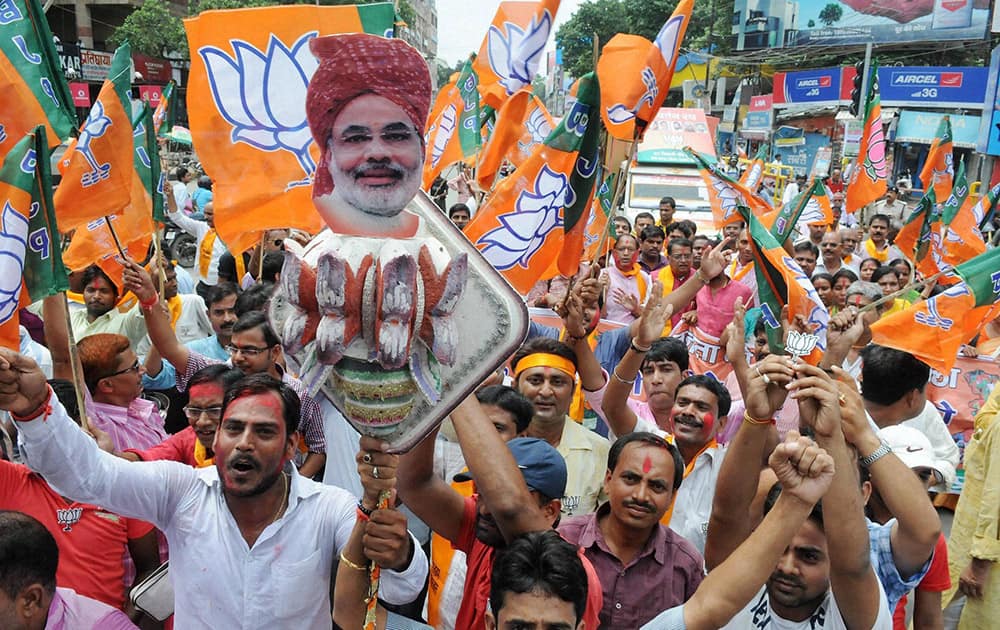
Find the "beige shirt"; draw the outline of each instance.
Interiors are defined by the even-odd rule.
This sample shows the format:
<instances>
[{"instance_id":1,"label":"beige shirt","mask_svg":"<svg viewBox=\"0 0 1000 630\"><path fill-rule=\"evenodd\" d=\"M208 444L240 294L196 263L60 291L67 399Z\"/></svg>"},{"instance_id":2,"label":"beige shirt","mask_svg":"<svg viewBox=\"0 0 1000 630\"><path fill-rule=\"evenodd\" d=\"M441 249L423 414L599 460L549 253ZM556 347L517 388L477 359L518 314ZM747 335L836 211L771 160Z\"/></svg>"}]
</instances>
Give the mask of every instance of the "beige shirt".
<instances>
[{"instance_id":1,"label":"beige shirt","mask_svg":"<svg viewBox=\"0 0 1000 630\"><path fill-rule=\"evenodd\" d=\"M557 450L567 462L567 482L565 495L562 499L562 516L571 516L593 512L606 498L603 485L607 466L607 461L610 445L607 439L585 428L567 415L563 431Z\"/></svg>"},{"instance_id":2,"label":"beige shirt","mask_svg":"<svg viewBox=\"0 0 1000 630\"><path fill-rule=\"evenodd\" d=\"M100 333L109 333L123 335L128 338L133 349L137 348L147 335L145 320L141 311L137 305L123 314L115 308L97 318L92 322L88 322L86 308L72 311L69 318L75 340L78 341L85 337Z\"/></svg>"}]
</instances>

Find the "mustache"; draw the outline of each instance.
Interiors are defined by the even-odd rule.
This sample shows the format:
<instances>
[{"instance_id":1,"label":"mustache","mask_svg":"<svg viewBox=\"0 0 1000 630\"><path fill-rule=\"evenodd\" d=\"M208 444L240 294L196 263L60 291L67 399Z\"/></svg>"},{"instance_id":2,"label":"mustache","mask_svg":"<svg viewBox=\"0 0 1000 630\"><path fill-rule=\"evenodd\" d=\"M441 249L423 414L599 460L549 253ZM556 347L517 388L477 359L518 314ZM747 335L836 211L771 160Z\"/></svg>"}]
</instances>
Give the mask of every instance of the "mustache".
<instances>
[{"instance_id":1,"label":"mustache","mask_svg":"<svg viewBox=\"0 0 1000 630\"><path fill-rule=\"evenodd\" d=\"M790 584L798 588L804 588L805 586L804 582L799 578L784 573L779 571L774 571L770 577L769 581L779 580L788 584Z\"/></svg>"},{"instance_id":2,"label":"mustache","mask_svg":"<svg viewBox=\"0 0 1000 630\"><path fill-rule=\"evenodd\" d=\"M239 464L247 464L256 469L260 468L259 462L251 456L247 455L236 455L231 457L228 463L228 467L232 468Z\"/></svg>"},{"instance_id":3,"label":"mustache","mask_svg":"<svg viewBox=\"0 0 1000 630\"><path fill-rule=\"evenodd\" d=\"M683 423L694 425L703 425L703 423L697 420L693 415L684 413L680 414L673 415L673 422L683 421Z\"/></svg>"},{"instance_id":4,"label":"mustache","mask_svg":"<svg viewBox=\"0 0 1000 630\"><path fill-rule=\"evenodd\" d=\"M380 164L364 164L354 169L351 174L356 179L367 175L374 171L389 171L394 178L402 179L406 174L404 169L398 165L390 163Z\"/></svg>"},{"instance_id":5,"label":"mustache","mask_svg":"<svg viewBox=\"0 0 1000 630\"><path fill-rule=\"evenodd\" d=\"M624 508L634 507L645 511L649 513L653 513L655 511L655 507L651 504L647 502L642 501L638 501L629 499L624 501L623 504Z\"/></svg>"}]
</instances>

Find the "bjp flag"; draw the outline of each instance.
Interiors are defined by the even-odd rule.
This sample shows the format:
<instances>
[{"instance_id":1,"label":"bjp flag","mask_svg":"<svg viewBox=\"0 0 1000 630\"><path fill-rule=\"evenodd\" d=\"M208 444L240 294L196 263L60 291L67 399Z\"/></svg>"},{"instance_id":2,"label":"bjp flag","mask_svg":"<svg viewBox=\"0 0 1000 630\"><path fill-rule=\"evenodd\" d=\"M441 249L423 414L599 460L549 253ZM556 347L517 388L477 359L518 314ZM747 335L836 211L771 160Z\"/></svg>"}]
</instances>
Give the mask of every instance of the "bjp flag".
<instances>
[{"instance_id":1,"label":"bjp flag","mask_svg":"<svg viewBox=\"0 0 1000 630\"><path fill-rule=\"evenodd\" d=\"M693 0L680 0L672 15L661 28L653 43L640 36L620 33L611 38L604 47L598 61L597 70L602 89L601 114L609 134L624 141L631 141L642 136L648 123L656 116L670 88L679 48L691 18Z\"/></svg>"},{"instance_id":2,"label":"bjp flag","mask_svg":"<svg viewBox=\"0 0 1000 630\"><path fill-rule=\"evenodd\" d=\"M1000 249L993 249L957 266L954 270L961 281L940 294L880 320L871 326L873 343L909 352L941 373L948 374L955 362L961 345L968 342L988 323L1000 315Z\"/></svg>"},{"instance_id":3,"label":"bjp flag","mask_svg":"<svg viewBox=\"0 0 1000 630\"><path fill-rule=\"evenodd\" d=\"M759 219L773 212L770 206L758 196L738 182L724 173L712 159L702 155L686 146L683 150L699 165L699 172L706 184L716 228L721 230L723 226L743 220L738 207L748 207Z\"/></svg>"},{"instance_id":4,"label":"bjp flag","mask_svg":"<svg viewBox=\"0 0 1000 630\"><path fill-rule=\"evenodd\" d=\"M447 167L477 153L481 143L478 79L473 69L472 62L467 60L455 84L448 86L441 109L436 117L428 122L427 131L426 153L423 177L423 189L429 190L437 176Z\"/></svg>"},{"instance_id":5,"label":"bjp flag","mask_svg":"<svg viewBox=\"0 0 1000 630\"><path fill-rule=\"evenodd\" d=\"M789 319L801 314L808 325L812 326L818 339L815 346L804 353L807 361L816 364L826 348L826 334L830 316L815 288L794 259L782 247L756 216L745 207L741 207L740 211L747 225L758 289L758 300L766 326L770 346L773 353L783 353L785 349L781 326L779 319L782 308L787 305Z\"/></svg>"},{"instance_id":6,"label":"bjp flag","mask_svg":"<svg viewBox=\"0 0 1000 630\"><path fill-rule=\"evenodd\" d=\"M928 189L895 238L894 243L910 261L914 263L915 268L925 277L931 276L941 270L941 239L940 235L941 213L937 206L934 189Z\"/></svg>"},{"instance_id":7,"label":"bjp flag","mask_svg":"<svg viewBox=\"0 0 1000 630\"><path fill-rule=\"evenodd\" d=\"M766 158L769 152L769 145L763 143L759 148L753 160L740 178L740 183L750 191L756 192L761 183Z\"/></svg>"},{"instance_id":8,"label":"bjp flag","mask_svg":"<svg viewBox=\"0 0 1000 630\"><path fill-rule=\"evenodd\" d=\"M170 132L174 125L176 117L176 104L177 96L175 83L171 80L163 89L160 100L152 116L152 125L153 131L156 135L163 136Z\"/></svg>"},{"instance_id":9,"label":"bjp flag","mask_svg":"<svg viewBox=\"0 0 1000 630\"><path fill-rule=\"evenodd\" d=\"M195 18L185 20L191 63L187 94L188 112L193 143L206 173L213 179L215 223L219 235L233 252L244 251L256 243L262 230L293 227L314 234L323 226L312 202L312 185L319 154L307 123L305 106L308 83L319 64L308 48L311 39L336 33L359 32L381 35L393 32L394 10L390 3L357 6L330 6L296 5L203 12Z\"/></svg>"},{"instance_id":10,"label":"bjp flag","mask_svg":"<svg viewBox=\"0 0 1000 630\"><path fill-rule=\"evenodd\" d=\"M956 173L951 193L942 208L940 233L941 243L941 256L945 264L954 266L971 259L985 252L987 248L976 221L974 208L980 203L970 195L963 158ZM991 191L982 197L986 199Z\"/></svg>"},{"instance_id":11,"label":"bjp flag","mask_svg":"<svg viewBox=\"0 0 1000 630\"><path fill-rule=\"evenodd\" d=\"M0 257L0 345L15 350L19 349L19 310L32 302L68 289L68 278L61 258L60 237L51 196L50 158L45 126L38 126L9 149L0 167L0 198L3 202L0 212L0 250L4 255Z\"/></svg>"},{"instance_id":12,"label":"bjp flag","mask_svg":"<svg viewBox=\"0 0 1000 630\"><path fill-rule=\"evenodd\" d=\"M845 210L851 214L884 196L887 189L888 165L886 158L886 145L881 115L881 108L877 77L877 64L873 61L871 65L869 86L866 102L862 136L857 159L853 168L851 178L846 187Z\"/></svg>"},{"instance_id":13,"label":"bjp flag","mask_svg":"<svg viewBox=\"0 0 1000 630\"><path fill-rule=\"evenodd\" d=\"M930 148L927 152L927 158L924 162L924 166L920 171L920 183L924 185L924 190L934 189L934 195L939 199L947 199L951 192L952 180L955 174L955 158L952 154L951 119L946 116L942 116Z\"/></svg>"},{"instance_id":14,"label":"bjp flag","mask_svg":"<svg viewBox=\"0 0 1000 630\"><path fill-rule=\"evenodd\" d=\"M522 294L526 294L538 279L559 259L568 238L571 246L575 248L576 230L582 230L586 223L581 218L589 203L590 192L586 188L588 182L592 185L597 166L596 148L589 154L584 152L586 146L596 147L592 127L601 123L597 110L600 95L595 81L585 81L589 88L581 88L576 103L546 140L520 168L499 183L493 193L466 228L465 233L491 264Z\"/></svg>"},{"instance_id":15,"label":"bjp flag","mask_svg":"<svg viewBox=\"0 0 1000 630\"><path fill-rule=\"evenodd\" d=\"M0 5L0 105L4 113L0 129L0 158L9 151L40 123L46 127L46 137L52 148L70 135L77 123L73 103L46 18L38 0L5 0Z\"/></svg>"},{"instance_id":16,"label":"bjp flag","mask_svg":"<svg viewBox=\"0 0 1000 630\"><path fill-rule=\"evenodd\" d=\"M593 261L605 252L600 251L602 241L607 248L612 239L607 238L608 221L611 213L616 177L616 173L609 173L603 180L601 185L595 193L588 218L584 242L585 251L584 258Z\"/></svg>"},{"instance_id":17,"label":"bjp flag","mask_svg":"<svg viewBox=\"0 0 1000 630\"><path fill-rule=\"evenodd\" d=\"M115 52L109 74L86 120L80 128L80 133L54 196L54 201L61 228L68 231L103 217L117 213L128 206L133 175L132 156L130 85L131 81L131 56L129 44L125 42Z\"/></svg>"},{"instance_id":18,"label":"bjp flag","mask_svg":"<svg viewBox=\"0 0 1000 630\"><path fill-rule=\"evenodd\" d=\"M784 245L796 225L801 222L806 224L821 223L830 226L834 221L832 207L829 199L826 194L826 188L820 179L814 179L812 183L775 213L768 215L763 221L779 245Z\"/></svg>"},{"instance_id":19,"label":"bjp flag","mask_svg":"<svg viewBox=\"0 0 1000 630\"><path fill-rule=\"evenodd\" d=\"M474 69L480 80L480 92L483 103L499 111L505 101L523 88L530 87L539 67L561 0L538 0L530 2L501 2L474 62Z\"/></svg>"},{"instance_id":20,"label":"bjp flag","mask_svg":"<svg viewBox=\"0 0 1000 630\"><path fill-rule=\"evenodd\" d=\"M69 246L63 255L64 262L70 269L76 271L96 263L112 279L122 278L123 264L114 238L116 235L125 255L136 260L146 259L155 227L153 219L157 207L162 221L163 192L157 143L152 131L152 110L145 103L136 118L133 129L133 166L129 203L122 211L94 220L76 230ZM115 230L113 236L109 226Z\"/></svg>"},{"instance_id":21,"label":"bjp flag","mask_svg":"<svg viewBox=\"0 0 1000 630\"><path fill-rule=\"evenodd\" d=\"M480 154L477 170L477 180L483 189L491 189L504 160L510 162L515 168L521 165L531 154L535 146L542 143L554 128L553 119L541 101L534 94L530 88L523 88L506 101L497 114L496 121L490 138Z\"/></svg>"}]
</instances>

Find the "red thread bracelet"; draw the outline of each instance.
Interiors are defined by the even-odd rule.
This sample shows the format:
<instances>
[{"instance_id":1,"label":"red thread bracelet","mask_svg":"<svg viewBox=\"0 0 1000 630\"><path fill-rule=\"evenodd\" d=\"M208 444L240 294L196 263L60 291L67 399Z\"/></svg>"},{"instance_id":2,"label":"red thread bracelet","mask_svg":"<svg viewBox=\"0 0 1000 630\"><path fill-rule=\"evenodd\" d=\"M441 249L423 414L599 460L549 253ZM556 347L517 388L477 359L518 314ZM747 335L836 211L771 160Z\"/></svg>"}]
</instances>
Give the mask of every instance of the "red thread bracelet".
<instances>
[{"instance_id":1,"label":"red thread bracelet","mask_svg":"<svg viewBox=\"0 0 1000 630\"><path fill-rule=\"evenodd\" d=\"M151 301L145 302L140 300L139 304L141 309L146 310L150 309L158 303L159 299L158 293L154 291Z\"/></svg>"},{"instance_id":2,"label":"red thread bracelet","mask_svg":"<svg viewBox=\"0 0 1000 630\"><path fill-rule=\"evenodd\" d=\"M40 406L28 416L22 417L10 412L12 419L18 422L25 422L32 421L43 415L43 422L47 420L48 417L52 412L51 398L53 394L52 386L47 385L48 394L43 405Z\"/></svg>"}]
</instances>

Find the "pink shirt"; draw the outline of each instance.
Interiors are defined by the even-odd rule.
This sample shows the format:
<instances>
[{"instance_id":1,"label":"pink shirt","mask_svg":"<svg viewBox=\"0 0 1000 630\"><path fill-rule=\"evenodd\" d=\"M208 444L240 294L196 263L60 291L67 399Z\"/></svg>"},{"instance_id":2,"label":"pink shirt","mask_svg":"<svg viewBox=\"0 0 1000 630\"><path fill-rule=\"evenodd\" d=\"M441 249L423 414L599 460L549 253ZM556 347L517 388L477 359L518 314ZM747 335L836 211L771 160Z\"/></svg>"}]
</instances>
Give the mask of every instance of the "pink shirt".
<instances>
[{"instance_id":1,"label":"pink shirt","mask_svg":"<svg viewBox=\"0 0 1000 630\"><path fill-rule=\"evenodd\" d=\"M646 295L640 295L639 284L637 277L641 274L645 283L645 289L647 293L651 284L649 275L640 270L636 275L626 276L615 265L611 265L602 270L602 277L608 277L608 288L605 303L605 319L625 324L629 324L637 318L629 310L618 304L614 298L616 290L620 290L636 298L640 305L644 302Z\"/></svg>"},{"instance_id":2,"label":"pink shirt","mask_svg":"<svg viewBox=\"0 0 1000 630\"><path fill-rule=\"evenodd\" d=\"M123 612L96 600L85 597L68 588L57 587L49 608L45 630L132 630L138 628Z\"/></svg>"},{"instance_id":3,"label":"pink shirt","mask_svg":"<svg viewBox=\"0 0 1000 630\"><path fill-rule=\"evenodd\" d=\"M141 398L136 398L127 408L93 401L88 395L86 403L87 416L90 422L99 429L108 433L117 451L123 451L130 448L139 449L146 449L158 444L168 437L164 429L164 420L160 415L158 406L154 402Z\"/></svg>"},{"instance_id":4,"label":"pink shirt","mask_svg":"<svg viewBox=\"0 0 1000 630\"><path fill-rule=\"evenodd\" d=\"M720 337L724 329L732 320L734 312L734 305L737 299L742 299L744 305L748 305L752 302L753 293L751 289L743 283L730 280L725 286L713 294L712 289L707 285L701 288L696 295L695 300L697 315L697 326L706 333L714 337Z\"/></svg>"}]
</instances>

